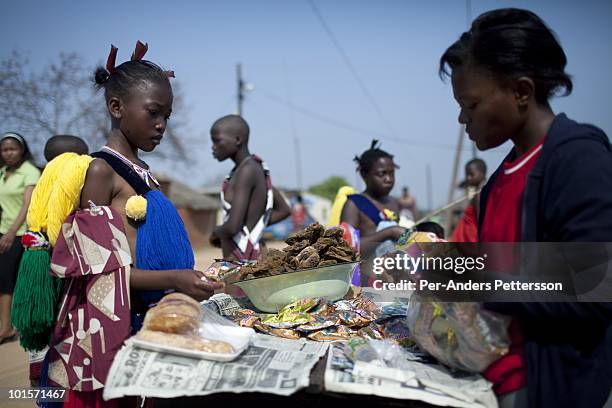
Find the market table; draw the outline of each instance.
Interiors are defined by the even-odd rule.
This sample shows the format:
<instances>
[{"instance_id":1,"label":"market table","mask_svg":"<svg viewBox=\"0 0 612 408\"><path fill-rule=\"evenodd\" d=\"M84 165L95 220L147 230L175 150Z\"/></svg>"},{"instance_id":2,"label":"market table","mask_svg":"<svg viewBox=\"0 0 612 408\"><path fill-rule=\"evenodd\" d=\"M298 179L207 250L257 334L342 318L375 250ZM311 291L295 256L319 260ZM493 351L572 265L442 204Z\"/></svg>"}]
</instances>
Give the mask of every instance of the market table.
<instances>
[{"instance_id":1,"label":"market table","mask_svg":"<svg viewBox=\"0 0 612 408\"><path fill-rule=\"evenodd\" d=\"M263 393L219 393L206 396L188 397L181 397L169 399L154 398L153 408L199 407L223 407L232 404L248 404L254 406L284 406L288 408L297 408L319 406L332 406L341 407L352 404L363 404L369 407L394 407L417 408L430 408L435 406L420 401L389 398L357 394L350 394L329 392L324 389L324 374L328 356L323 356L312 370L310 377L310 384L307 388L287 397Z\"/></svg>"},{"instance_id":2,"label":"market table","mask_svg":"<svg viewBox=\"0 0 612 408\"><path fill-rule=\"evenodd\" d=\"M289 339L260 333L251 339L251 345L235 360L226 362L212 361L160 351L147 350L130 341L116 356L105 389L105 398L116 398L124 396L143 396L152 398L155 407L203 406L203 404L267 404L297 407L319 405L368 403L374 406L392 407L396 406L411 407L456 406L470 408L474 406L490 408L497 406L490 384L478 375L451 373L421 352L403 350L400 357L392 344L381 344L386 355L385 360L398 362L393 364L372 364L367 360L351 360L345 352L344 342L316 342L305 338ZM392 317L402 311L403 300L394 299L385 311ZM380 304L390 303L379 299L371 299ZM220 311L228 305L219 304ZM403 362L397 358L407 358Z\"/></svg>"}]
</instances>

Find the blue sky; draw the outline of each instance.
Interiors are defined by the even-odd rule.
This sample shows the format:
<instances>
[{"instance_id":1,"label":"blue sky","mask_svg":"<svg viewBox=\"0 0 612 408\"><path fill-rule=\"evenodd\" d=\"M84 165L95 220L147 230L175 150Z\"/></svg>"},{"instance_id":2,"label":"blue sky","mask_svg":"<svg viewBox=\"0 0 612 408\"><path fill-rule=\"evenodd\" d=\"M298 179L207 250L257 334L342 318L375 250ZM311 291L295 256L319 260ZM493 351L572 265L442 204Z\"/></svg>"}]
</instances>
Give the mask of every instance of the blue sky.
<instances>
[{"instance_id":1,"label":"blue sky","mask_svg":"<svg viewBox=\"0 0 612 408\"><path fill-rule=\"evenodd\" d=\"M243 114L251 126L251 149L269 163L275 185L296 187L295 138L299 139L304 187L334 175L344 175L352 184L358 181L351 158L367 148L372 138L381 139L383 148L394 154L401 169L397 172L396 195L407 184L422 204L427 202L425 175L428 163L432 168L434 205L442 205L447 198L458 131L458 110L449 84L439 80L436 67L441 54L466 28L466 1L314 1L381 113L374 107L328 37L308 1L115 1L95 2L22 0L4 3L0 17L0 58L16 49L27 54L34 64L47 64L62 51L79 53L90 67L105 60L111 42L119 47L118 62L128 58L137 38L149 43L148 59L176 72L189 105L190 135L199 141L192 146L201 159L195 169L160 167L193 186L201 185L230 170L229 163L218 164L211 156L208 130L216 118L235 111L235 63L242 62L244 78L256 86L247 96ZM568 56L568 72L573 75L575 90L570 97L553 99L552 108L580 121L594 123L610 135L612 128L609 100L612 92L609 76L612 71L612 1L522 1L471 0L471 18L487 10L510 6L528 8L537 13L555 30ZM506 145L489 152L477 153L494 169L510 147ZM316 118L304 111L336 121L340 127ZM471 151L467 143L462 162L470 158ZM298 111L287 108L287 101L302 109Z\"/></svg>"}]
</instances>

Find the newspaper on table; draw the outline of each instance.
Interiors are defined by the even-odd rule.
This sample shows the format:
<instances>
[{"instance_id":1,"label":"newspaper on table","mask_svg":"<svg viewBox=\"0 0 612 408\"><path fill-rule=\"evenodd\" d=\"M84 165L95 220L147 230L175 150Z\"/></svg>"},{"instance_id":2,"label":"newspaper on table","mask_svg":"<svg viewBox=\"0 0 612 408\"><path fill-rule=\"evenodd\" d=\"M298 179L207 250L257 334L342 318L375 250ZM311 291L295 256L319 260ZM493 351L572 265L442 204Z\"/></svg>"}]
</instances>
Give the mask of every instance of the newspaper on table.
<instances>
[{"instance_id":1,"label":"newspaper on table","mask_svg":"<svg viewBox=\"0 0 612 408\"><path fill-rule=\"evenodd\" d=\"M408 361L411 370L382 367L359 361L355 364L344 354L343 346L339 344L332 344L328 353L328 359L325 374L325 391L344 393L372 395L400 399L420 400L433 405L471 408L472 407L497 407L497 402L490 383L478 375L453 376L442 367L423 364L415 361Z\"/></svg>"},{"instance_id":2,"label":"newspaper on table","mask_svg":"<svg viewBox=\"0 0 612 408\"><path fill-rule=\"evenodd\" d=\"M264 348L268 348L277 350L299 352L310 354L315 354L321 357L326 354L330 343L312 341L304 338L296 339L288 339L257 333L253 341L253 345Z\"/></svg>"},{"instance_id":3,"label":"newspaper on table","mask_svg":"<svg viewBox=\"0 0 612 408\"><path fill-rule=\"evenodd\" d=\"M251 346L236 360L229 362L218 362L174 355L142 349L128 343L117 354L111 367L103 394L105 400L128 396L140 396L160 398L169 398L183 396L203 396L215 393L230 392L236 393L251 392L260 392L288 396L309 385L310 373L316 363L326 352L328 345L309 341L297 341L275 338L263 335L257 335Z\"/></svg>"}]
</instances>

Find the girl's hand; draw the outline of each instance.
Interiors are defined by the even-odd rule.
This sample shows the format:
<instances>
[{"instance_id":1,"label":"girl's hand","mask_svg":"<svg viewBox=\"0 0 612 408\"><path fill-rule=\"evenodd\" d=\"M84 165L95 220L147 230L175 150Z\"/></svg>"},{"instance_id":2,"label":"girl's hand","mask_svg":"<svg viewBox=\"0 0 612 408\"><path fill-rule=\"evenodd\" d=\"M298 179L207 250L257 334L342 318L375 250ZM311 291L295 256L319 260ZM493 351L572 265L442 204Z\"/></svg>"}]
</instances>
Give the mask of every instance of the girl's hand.
<instances>
[{"instance_id":1,"label":"girl's hand","mask_svg":"<svg viewBox=\"0 0 612 408\"><path fill-rule=\"evenodd\" d=\"M215 290L225 287L222 283L215 282L207 280L205 276L201 271L193 270L178 270L173 277L175 289L180 292L190 296L199 301L205 300L214 294Z\"/></svg>"},{"instance_id":2,"label":"girl's hand","mask_svg":"<svg viewBox=\"0 0 612 408\"><path fill-rule=\"evenodd\" d=\"M0 253L4 253L10 249L16 236L16 234L9 232L5 233L0 239Z\"/></svg>"}]
</instances>

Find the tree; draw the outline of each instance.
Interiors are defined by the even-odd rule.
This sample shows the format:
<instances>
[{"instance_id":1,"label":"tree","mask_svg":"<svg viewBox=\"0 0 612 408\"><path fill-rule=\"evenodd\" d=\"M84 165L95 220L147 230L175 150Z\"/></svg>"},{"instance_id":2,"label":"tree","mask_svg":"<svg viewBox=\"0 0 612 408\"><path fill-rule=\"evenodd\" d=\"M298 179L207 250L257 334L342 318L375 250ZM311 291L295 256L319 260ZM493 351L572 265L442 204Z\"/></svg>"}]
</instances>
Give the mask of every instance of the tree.
<instances>
[{"instance_id":1,"label":"tree","mask_svg":"<svg viewBox=\"0 0 612 408\"><path fill-rule=\"evenodd\" d=\"M14 51L9 57L0 60L0 119L5 130L13 130L23 134L34 151L39 155L47 139L55 134L72 134L83 138L89 145L91 149L96 149L105 143L110 125L104 102L103 92L96 92L92 79L93 68L84 65L81 58L76 53L60 53L56 61L37 70L33 69L25 55ZM188 161L190 149L184 149L184 142L180 136L186 129L184 100L180 85L172 80L174 96L173 116L167 127L166 134L170 147L155 155L167 159Z\"/></svg>"},{"instance_id":2,"label":"tree","mask_svg":"<svg viewBox=\"0 0 612 408\"><path fill-rule=\"evenodd\" d=\"M339 176L330 176L322 182L318 184L312 186L307 190L311 193L328 199L331 201L333 201L339 189L344 186L351 185L343 177Z\"/></svg>"}]
</instances>

